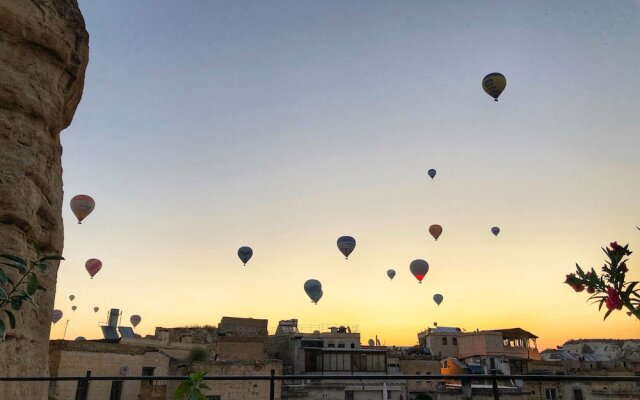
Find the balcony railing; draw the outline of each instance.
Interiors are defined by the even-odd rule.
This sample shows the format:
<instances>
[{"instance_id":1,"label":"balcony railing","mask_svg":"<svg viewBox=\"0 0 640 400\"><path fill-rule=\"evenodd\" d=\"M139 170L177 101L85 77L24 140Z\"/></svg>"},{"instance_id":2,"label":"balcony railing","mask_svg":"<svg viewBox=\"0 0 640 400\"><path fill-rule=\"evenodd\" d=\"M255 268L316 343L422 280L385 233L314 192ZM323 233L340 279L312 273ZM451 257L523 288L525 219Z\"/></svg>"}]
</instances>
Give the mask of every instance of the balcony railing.
<instances>
[{"instance_id":1,"label":"balcony railing","mask_svg":"<svg viewBox=\"0 0 640 400\"><path fill-rule=\"evenodd\" d=\"M326 375L312 376L313 381L377 381L381 383L386 382L396 384L400 381L417 380L423 381L460 382L455 385L461 391L462 398L471 399L473 392L472 382L490 383L491 387L482 387L483 392L493 393L494 399L499 400L501 392L508 392L518 388L514 386L509 387L499 386L498 382L513 382L519 380L525 382L632 382L640 385L640 376L604 376L582 375L514 375L485 374L461 375L405 375L401 374L387 375ZM98 381L151 381L166 384L170 381L185 381L185 376L92 376L88 372L86 376L44 377L0 377L0 382L51 382L78 381L78 389L82 388L81 392L76 393L76 400L87 400L88 390L91 382ZM275 382L304 382L310 379L310 375L275 375L275 370L271 370L271 375L242 375L204 376L203 381L270 381L269 400L275 400ZM611 394L611 391L600 389L593 389L596 391ZM640 392L640 386L638 392L631 389L623 391L635 394Z\"/></svg>"}]
</instances>

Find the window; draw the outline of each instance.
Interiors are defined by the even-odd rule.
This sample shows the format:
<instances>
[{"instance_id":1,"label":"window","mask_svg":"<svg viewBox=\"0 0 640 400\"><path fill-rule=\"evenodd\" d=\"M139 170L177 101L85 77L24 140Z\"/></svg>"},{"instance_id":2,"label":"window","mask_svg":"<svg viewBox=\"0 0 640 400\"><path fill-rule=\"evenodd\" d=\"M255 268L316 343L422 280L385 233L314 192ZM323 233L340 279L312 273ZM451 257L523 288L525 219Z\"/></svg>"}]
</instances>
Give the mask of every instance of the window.
<instances>
[{"instance_id":1,"label":"window","mask_svg":"<svg viewBox=\"0 0 640 400\"><path fill-rule=\"evenodd\" d=\"M338 348L345 348L345 344L343 343L338 343Z\"/></svg>"},{"instance_id":2,"label":"window","mask_svg":"<svg viewBox=\"0 0 640 400\"><path fill-rule=\"evenodd\" d=\"M206 400L221 400L221 396L217 395L208 395L210 396L206 396Z\"/></svg>"},{"instance_id":3,"label":"window","mask_svg":"<svg viewBox=\"0 0 640 400\"><path fill-rule=\"evenodd\" d=\"M447 339L448 338L444 337L442 339L442 345L447 345Z\"/></svg>"},{"instance_id":4,"label":"window","mask_svg":"<svg viewBox=\"0 0 640 400\"><path fill-rule=\"evenodd\" d=\"M327 346L329 348L335 348L335 344L333 342L329 342Z\"/></svg>"},{"instance_id":5,"label":"window","mask_svg":"<svg viewBox=\"0 0 640 400\"><path fill-rule=\"evenodd\" d=\"M582 390L580 389L573 389L573 400L584 400Z\"/></svg>"},{"instance_id":6,"label":"window","mask_svg":"<svg viewBox=\"0 0 640 400\"><path fill-rule=\"evenodd\" d=\"M355 348L355 344L353 343L352 342L350 346L353 350Z\"/></svg>"},{"instance_id":7,"label":"window","mask_svg":"<svg viewBox=\"0 0 640 400\"><path fill-rule=\"evenodd\" d=\"M110 397L109 400L121 400L122 391L123 387L123 381L112 381Z\"/></svg>"},{"instance_id":8,"label":"window","mask_svg":"<svg viewBox=\"0 0 640 400\"><path fill-rule=\"evenodd\" d=\"M548 400L557 400L557 396L556 389L554 388L546 388L545 391L545 399Z\"/></svg>"},{"instance_id":9,"label":"window","mask_svg":"<svg viewBox=\"0 0 640 400\"><path fill-rule=\"evenodd\" d=\"M345 400L354 400L354 393L351 391L345 391Z\"/></svg>"},{"instance_id":10,"label":"window","mask_svg":"<svg viewBox=\"0 0 640 400\"><path fill-rule=\"evenodd\" d=\"M457 345L457 338L453 337L455 338L452 338L452 343L453 345Z\"/></svg>"},{"instance_id":11,"label":"window","mask_svg":"<svg viewBox=\"0 0 640 400\"><path fill-rule=\"evenodd\" d=\"M155 367L143 367L142 370L142 376L154 376L154 373ZM153 380L151 379L147 379L142 381L143 384L147 384L148 385L152 384Z\"/></svg>"}]
</instances>

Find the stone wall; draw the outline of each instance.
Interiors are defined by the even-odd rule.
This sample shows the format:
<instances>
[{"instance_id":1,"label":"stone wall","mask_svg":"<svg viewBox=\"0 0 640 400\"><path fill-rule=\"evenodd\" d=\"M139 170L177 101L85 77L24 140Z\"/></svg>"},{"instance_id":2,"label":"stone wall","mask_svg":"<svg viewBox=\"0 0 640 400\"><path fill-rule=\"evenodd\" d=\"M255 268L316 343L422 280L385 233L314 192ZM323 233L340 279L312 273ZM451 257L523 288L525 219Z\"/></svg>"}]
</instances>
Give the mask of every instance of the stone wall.
<instances>
[{"instance_id":1,"label":"stone wall","mask_svg":"<svg viewBox=\"0 0 640 400\"><path fill-rule=\"evenodd\" d=\"M12 253L28 258L33 256L32 242L36 244L46 253L62 253L63 246L62 203L62 179L60 131L69 125L81 97L88 58L88 35L76 0L1 0L0 5L0 253ZM54 264L42 278L42 284L49 290L38 294L36 300L40 306L37 313L33 307L27 305L18 315L18 330L9 331L5 342L0 344L0 376L21 376L48 375L47 352L58 265ZM30 383L26 384L4 383L0 385L0 399L46 399L47 383Z\"/></svg>"}]
</instances>

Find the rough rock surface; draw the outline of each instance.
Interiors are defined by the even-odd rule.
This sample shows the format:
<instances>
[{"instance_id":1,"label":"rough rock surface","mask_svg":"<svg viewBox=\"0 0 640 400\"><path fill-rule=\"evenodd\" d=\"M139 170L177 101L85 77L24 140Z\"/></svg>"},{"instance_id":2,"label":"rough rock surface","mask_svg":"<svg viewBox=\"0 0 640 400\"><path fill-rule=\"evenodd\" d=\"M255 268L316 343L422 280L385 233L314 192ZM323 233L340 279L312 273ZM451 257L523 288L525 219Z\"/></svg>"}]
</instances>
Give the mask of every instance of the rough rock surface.
<instances>
[{"instance_id":1,"label":"rough rock surface","mask_svg":"<svg viewBox=\"0 0 640 400\"><path fill-rule=\"evenodd\" d=\"M69 125L81 97L88 58L88 34L76 0L0 0L0 253L12 253L28 258L33 256L33 242L46 253L62 254L63 247L61 146L59 136L60 131ZM41 283L49 290L37 294L38 311L28 304L18 315L18 329L8 332L5 343L0 343L0 376L48 376L48 344L58 265L53 265L46 274L41 274ZM0 383L0 399L47 399L47 383Z\"/></svg>"}]
</instances>

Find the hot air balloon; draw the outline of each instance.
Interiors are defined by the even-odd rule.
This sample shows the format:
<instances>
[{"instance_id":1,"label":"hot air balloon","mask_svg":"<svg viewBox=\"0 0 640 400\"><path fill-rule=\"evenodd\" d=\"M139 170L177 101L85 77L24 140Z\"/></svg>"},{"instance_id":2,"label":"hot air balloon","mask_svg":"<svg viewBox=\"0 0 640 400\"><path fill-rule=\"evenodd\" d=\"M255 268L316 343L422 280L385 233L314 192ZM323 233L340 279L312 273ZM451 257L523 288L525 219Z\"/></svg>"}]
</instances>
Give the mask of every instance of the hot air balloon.
<instances>
[{"instance_id":1,"label":"hot air balloon","mask_svg":"<svg viewBox=\"0 0 640 400\"><path fill-rule=\"evenodd\" d=\"M443 300L443 296L440 294L434 294L433 299L435 303L439 306Z\"/></svg>"},{"instance_id":2,"label":"hot air balloon","mask_svg":"<svg viewBox=\"0 0 640 400\"><path fill-rule=\"evenodd\" d=\"M58 309L54 309L52 313L52 323L54 324L58 322L62 317L63 316L63 312L62 311Z\"/></svg>"},{"instance_id":3,"label":"hot air balloon","mask_svg":"<svg viewBox=\"0 0 640 400\"><path fill-rule=\"evenodd\" d=\"M416 259L410 263L410 271L421 284L423 279L427 273L429 269L429 265L428 265L427 261L420 259Z\"/></svg>"},{"instance_id":4,"label":"hot air balloon","mask_svg":"<svg viewBox=\"0 0 640 400\"><path fill-rule=\"evenodd\" d=\"M99 259L90 259L85 262L85 268L91 277L91 279L99 272L102 267L102 263Z\"/></svg>"},{"instance_id":5,"label":"hot air balloon","mask_svg":"<svg viewBox=\"0 0 640 400\"><path fill-rule=\"evenodd\" d=\"M312 301L316 304L321 299L323 295L322 286L318 280L314 279L308 279L304 284L304 289L306 293Z\"/></svg>"},{"instance_id":6,"label":"hot air balloon","mask_svg":"<svg viewBox=\"0 0 640 400\"><path fill-rule=\"evenodd\" d=\"M130 317L130 321L134 328L141 322L141 317L138 315L133 315Z\"/></svg>"},{"instance_id":7,"label":"hot air balloon","mask_svg":"<svg viewBox=\"0 0 640 400\"><path fill-rule=\"evenodd\" d=\"M245 246L238 248L238 256L246 267L247 262L251 259L253 252L251 248L246 246Z\"/></svg>"},{"instance_id":8,"label":"hot air balloon","mask_svg":"<svg viewBox=\"0 0 640 400\"><path fill-rule=\"evenodd\" d=\"M71 200L70 205L73 212L78 220L78 224L81 224L84 219L92 212L95 207L95 201L90 196L86 195L75 195Z\"/></svg>"},{"instance_id":9,"label":"hot air balloon","mask_svg":"<svg viewBox=\"0 0 640 400\"><path fill-rule=\"evenodd\" d=\"M433 236L436 241L442 233L443 231L443 227L437 224L434 224L429 227L429 233Z\"/></svg>"},{"instance_id":10,"label":"hot air balloon","mask_svg":"<svg viewBox=\"0 0 640 400\"><path fill-rule=\"evenodd\" d=\"M396 273L396 271L392 269L388 269L390 270L387 270L387 275L391 280L395 277Z\"/></svg>"},{"instance_id":11,"label":"hot air balloon","mask_svg":"<svg viewBox=\"0 0 640 400\"><path fill-rule=\"evenodd\" d=\"M433 179L436 175L437 171L434 169L429 169L428 172L428 176L432 178Z\"/></svg>"},{"instance_id":12,"label":"hot air balloon","mask_svg":"<svg viewBox=\"0 0 640 400\"><path fill-rule=\"evenodd\" d=\"M368 345L371 347L374 347L375 345L375 343L373 339L369 339L368 341Z\"/></svg>"},{"instance_id":13,"label":"hot air balloon","mask_svg":"<svg viewBox=\"0 0 640 400\"><path fill-rule=\"evenodd\" d=\"M86 338L82 336L79 336L75 338L75 341L86 341Z\"/></svg>"},{"instance_id":14,"label":"hot air balloon","mask_svg":"<svg viewBox=\"0 0 640 400\"><path fill-rule=\"evenodd\" d=\"M342 253L345 257L347 259L354 249L356 245L356 241L353 237L347 236L342 236L337 240L337 244L338 248Z\"/></svg>"},{"instance_id":15,"label":"hot air balloon","mask_svg":"<svg viewBox=\"0 0 640 400\"><path fill-rule=\"evenodd\" d=\"M99 307L94 307L93 309L96 314L99 310Z\"/></svg>"},{"instance_id":16,"label":"hot air balloon","mask_svg":"<svg viewBox=\"0 0 640 400\"><path fill-rule=\"evenodd\" d=\"M76 307L75 305L71 307L74 312L77 308L77 305Z\"/></svg>"},{"instance_id":17,"label":"hot air balloon","mask_svg":"<svg viewBox=\"0 0 640 400\"><path fill-rule=\"evenodd\" d=\"M69 297L70 301L73 301L75 299L75 295L70 295Z\"/></svg>"},{"instance_id":18,"label":"hot air balloon","mask_svg":"<svg viewBox=\"0 0 640 400\"><path fill-rule=\"evenodd\" d=\"M496 237L500 232L500 228L498 227L493 227L492 226L491 231Z\"/></svg>"},{"instance_id":19,"label":"hot air balloon","mask_svg":"<svg viewBox=\"0 0 640 400\"><path fill-rule=\"evenodd\" d=\"M482 83L483 90L497 101L498 101L498 98L505 88L506 86L506 80L505 76L496 72L494 72L487 75L483 78Z\"/></svg>"}]
</instances>

